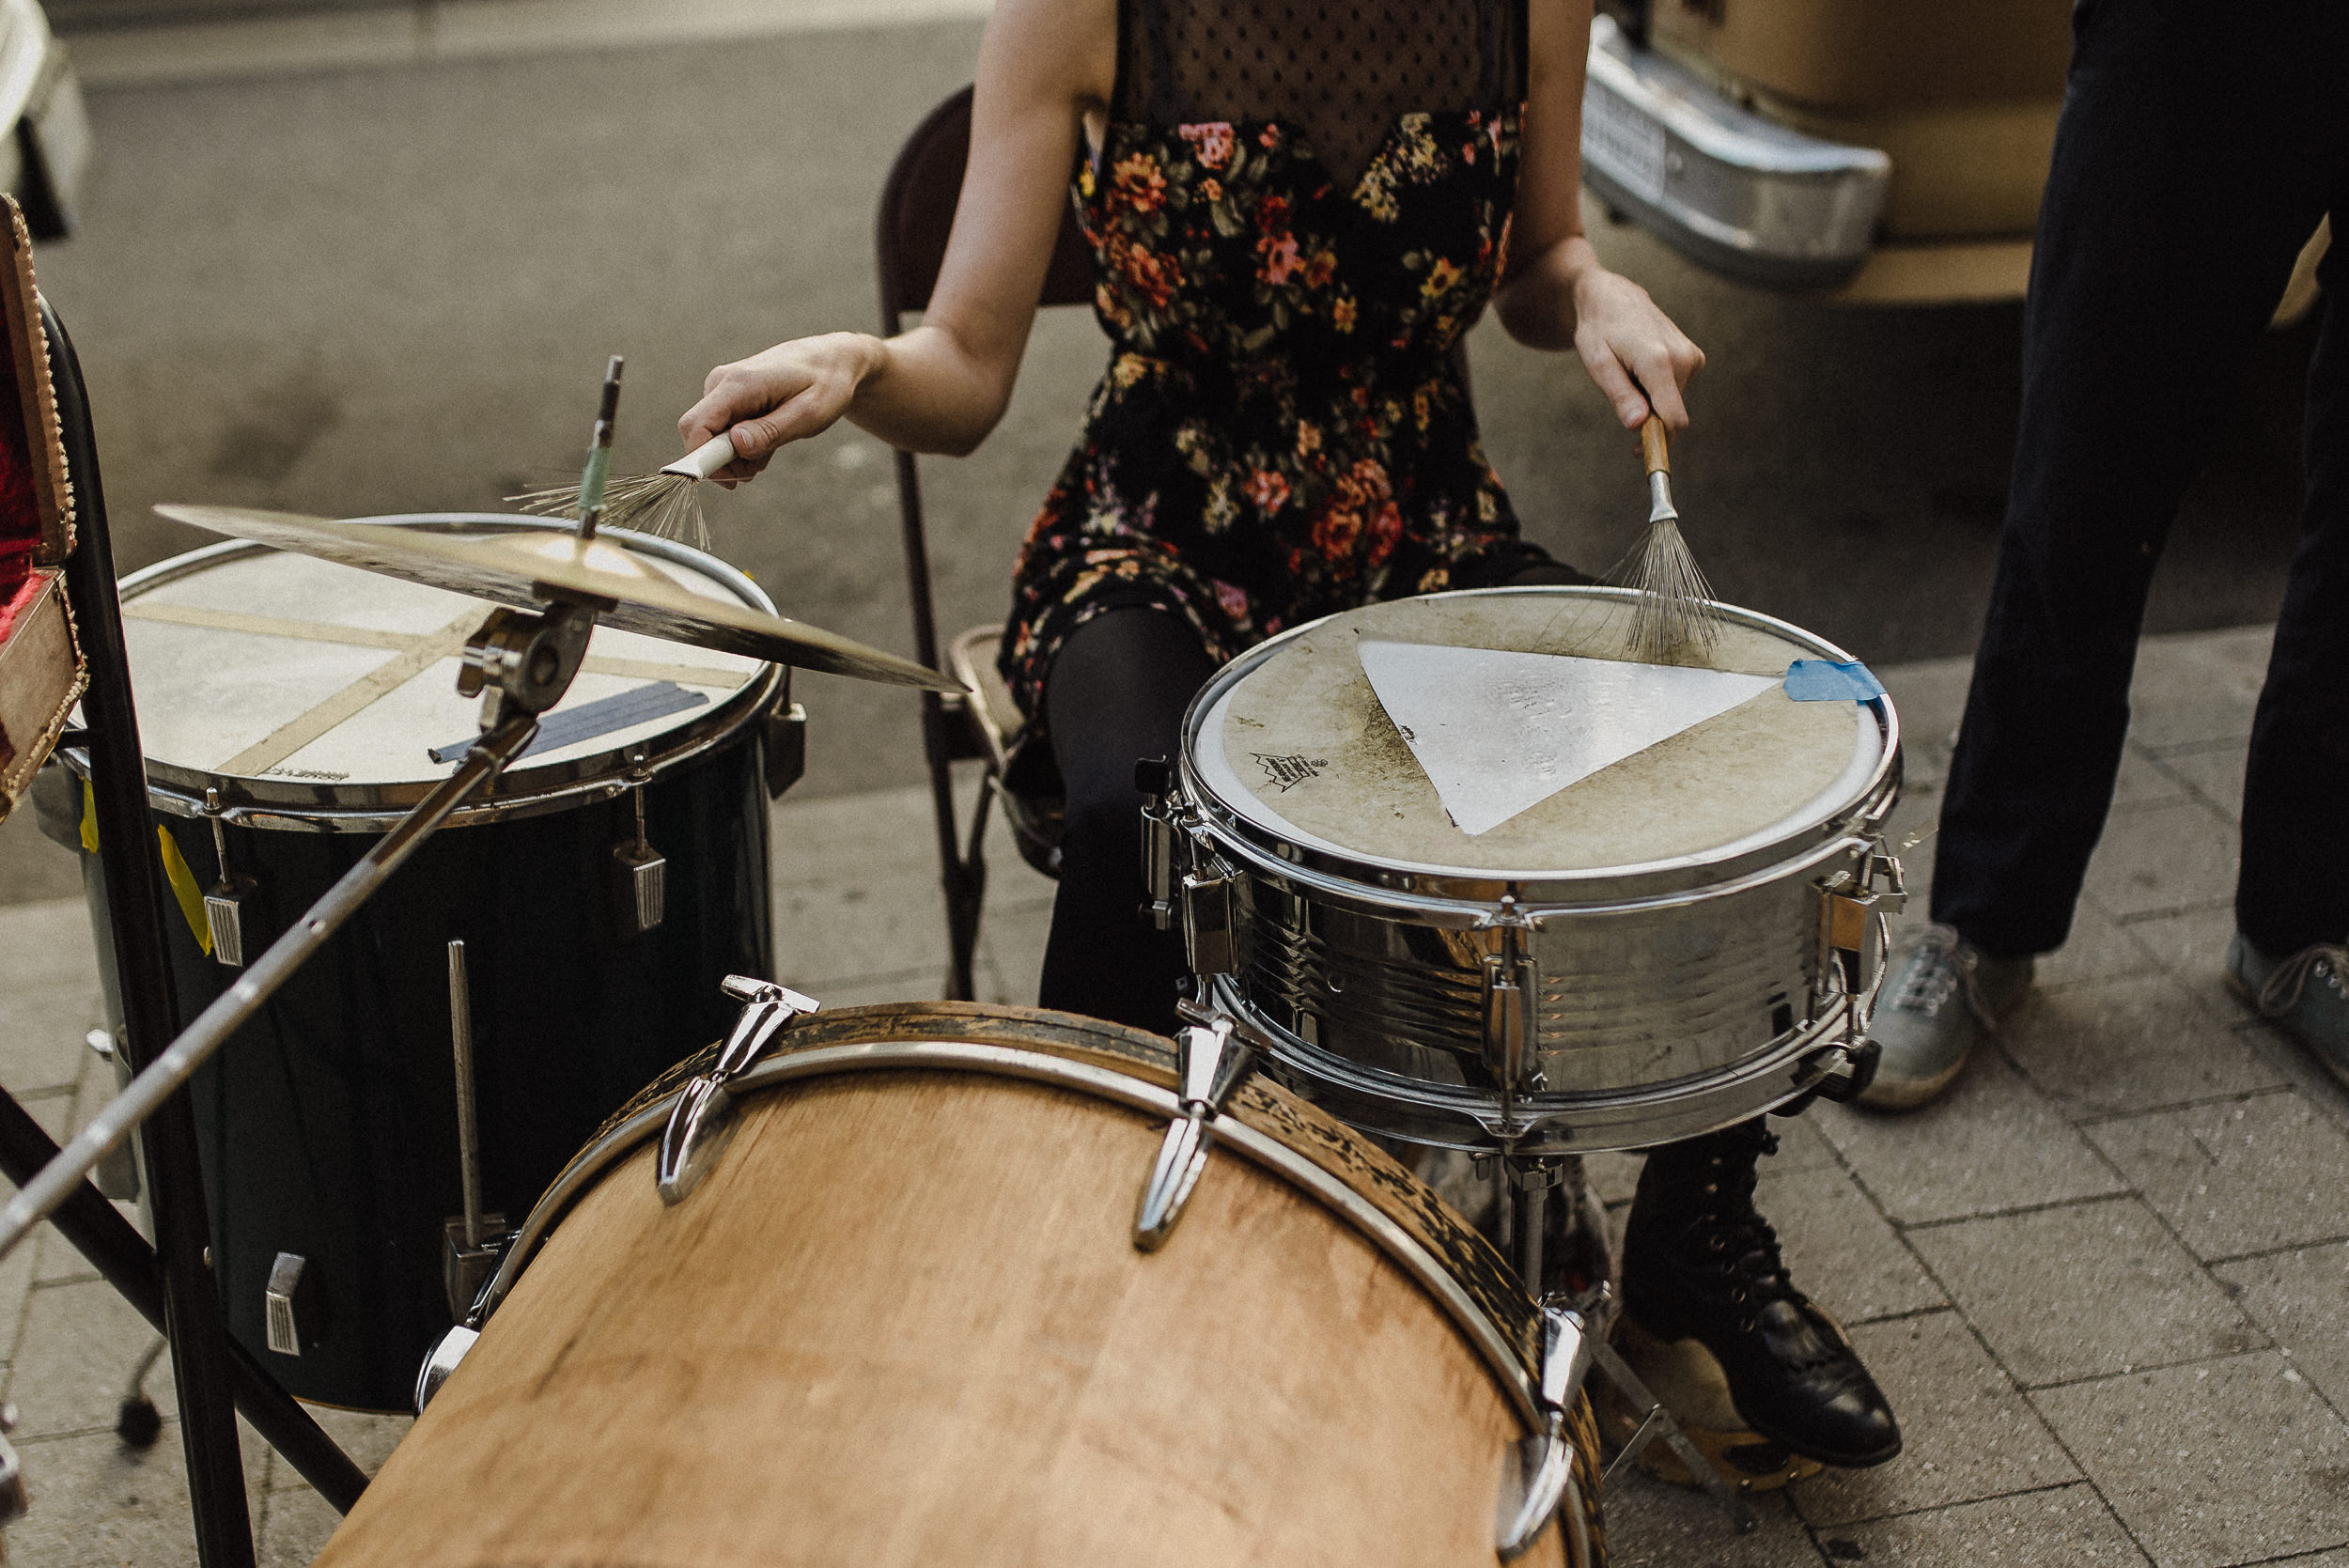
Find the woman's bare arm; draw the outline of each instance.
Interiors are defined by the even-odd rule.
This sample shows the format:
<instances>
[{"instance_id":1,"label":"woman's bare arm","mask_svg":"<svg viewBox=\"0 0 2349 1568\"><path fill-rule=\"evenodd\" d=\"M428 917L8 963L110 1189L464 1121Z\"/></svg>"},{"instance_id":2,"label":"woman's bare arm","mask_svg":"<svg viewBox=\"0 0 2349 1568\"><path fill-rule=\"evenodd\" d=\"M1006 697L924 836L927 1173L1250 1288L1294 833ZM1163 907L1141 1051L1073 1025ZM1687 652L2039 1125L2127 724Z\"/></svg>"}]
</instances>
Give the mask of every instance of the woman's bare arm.
<instances>
[{"instance_id":1,"label":"woman's bare arm","mask_svg":"<svg viewBox=\"0 0 2349 1568\"><path fill-rule=\"evenodd\" d=\"M702 398L678 421L687 447L729 431L739 457L719 477L731 481L754 475L781 445L819 433L843 417L906 450L960 455L973 449L996 425L1010 396L1062 220L1083 117L1106 106L1115 76L1115 0L999 0L986 31L977 71L971 153L946 255L923 324L890 340L848 331L793 340L711 371Z\"/></svg>"},{"instance_id":2,"label":"woman's bare arm","mask_svg":"<svg viewBox=\"0 0 2349 1568\"><path fill-rule=\"evenodd\" d=\"M1510 273L1495 295L1495 308L1510 336L1532 347L1551 349L1574 349L1626 427L1637 427L1654 411L1675 431L1689 422L1681 391L1705 357L1635 283L1604 268L1582 230L1579 202L1579 139L1592 0L1529 0L1530 47L1528 104L1511 241Z\"/></svg>"}]
</instances>

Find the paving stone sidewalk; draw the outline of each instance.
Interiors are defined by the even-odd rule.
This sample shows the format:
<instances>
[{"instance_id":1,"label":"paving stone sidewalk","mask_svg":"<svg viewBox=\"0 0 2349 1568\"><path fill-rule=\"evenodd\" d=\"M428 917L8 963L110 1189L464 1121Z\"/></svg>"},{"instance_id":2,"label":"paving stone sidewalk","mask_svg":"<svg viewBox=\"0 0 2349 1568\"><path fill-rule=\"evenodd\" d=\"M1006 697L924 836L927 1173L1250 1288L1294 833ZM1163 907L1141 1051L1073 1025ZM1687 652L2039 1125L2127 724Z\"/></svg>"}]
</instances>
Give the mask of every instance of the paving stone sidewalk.
<instances>
[{"instance_id":1,"label":"paving stone sidewalk","mask_svg":"<svg viewBox=\"0 0 2349 1568\"><path fill-rule=\"evenodd\" d=\"M1741 1538L1702 1499L1634 1476L1608 1498L1618 1563L1784 1568L1863 1563L2349 1567L2349 1094L2232 1001L2221 985L2244 749L2269 638L2253 629L2149 641L2139 662L2134 732L2116 806L2070 944L2043 968L2044 984L1945 1103L1902 1119L1828 1107L1786 1124L1762 1188L1799 1281L1842 1315L1898 1407L1909 1442L1904 1457L1874 1472L1831 1473L1763 1501L1761 1529ZM7 1536L12 1562L57 1568L193 1563L176 1427L146 1454L129 1452L110 1431L122 1383L149 1336L71 1250L49 1234L0 1265L0 1346L36 1506ZM784 977L833 1005L936 996L944 960L925 791L786 800L776 811L777 948ZM80 1044L98 1013L86 924L77 902L0 908L0 1079L58 1133L90 1113L110 1082ZM1883 671L1906 726L1909 784L1895 841L1931 831L1968 669L1957 660ZM998 840L979 969L987 1000L1032 1001L1051 892ZM333 1513L257 1440L246 1467L265 1563L306 1563L333 1529ZM325 1412L320 1416L371 1469L398 1439L403 1421ZM1634 1157L1607 1157L1592 1172L1618 1217L1638 1171ZM1922 841L1906 854L1920 895L1933 854ZM151 1380L169 1415L167 1371Z\"/></svg>"}]
</instances>

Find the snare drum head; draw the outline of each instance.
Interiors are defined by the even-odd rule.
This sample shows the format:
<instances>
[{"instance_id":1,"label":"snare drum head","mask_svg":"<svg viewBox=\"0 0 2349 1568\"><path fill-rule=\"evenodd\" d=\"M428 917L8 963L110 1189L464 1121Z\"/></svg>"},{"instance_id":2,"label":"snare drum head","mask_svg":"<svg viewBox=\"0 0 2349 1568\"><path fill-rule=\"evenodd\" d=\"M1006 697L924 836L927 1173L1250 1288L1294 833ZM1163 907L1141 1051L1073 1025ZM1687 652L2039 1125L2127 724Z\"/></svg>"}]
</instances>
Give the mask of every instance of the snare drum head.
<instances>
[{"instance_id":1,"label":"snare drum head","mask_svg":"<svg viewBox=\"0 0 2349 1568\"><path fill-rule=\"evenodd\" d=\"M1861 796L1884 755L1886 728L1872 706L1846 700L1794 702L1778 683L1795 659L1844 659L1832 645L1756 615L1730 621L1707 667L1760 679L1731 689L1727 708L1641 748L1472 834L1460 827L1365 675L1363 644L1403 644L1629 662L1624 646L1628 596L1601 588L1532 588L1423 597L1384 603L1332 616L1238 661L1193 710L1188 742L1194 776L1221 805L1276 840L1404 872L1570 876L1723 860L1830 819ZM1554 720L1563 732L1580 722L1568 702Z\"/></svg>"},{"instance_id":2,"label":"snare drum head","mask_svg":"<svg viewBox=\"0 0 2349 1568\"><path fill-rule=\"evenodd\" d=\"M253 547L227 546L166 562L126 582L123 613L143 743L154 776L187 790L218 784L232 798L355 808L414 793L443 778L478 731L479 702L457 694L460 650L493 606L469 598L316 559ZM615 768L638 746L658 753L750 684L766 666L748 659L599 627L565 701L544 717L541 739L502 784L510 792L609 757ZM741 604L749 596L722 579L723 564L677 546L630 552L644 567L708 598Z\"/></svg>"}]
</instances>

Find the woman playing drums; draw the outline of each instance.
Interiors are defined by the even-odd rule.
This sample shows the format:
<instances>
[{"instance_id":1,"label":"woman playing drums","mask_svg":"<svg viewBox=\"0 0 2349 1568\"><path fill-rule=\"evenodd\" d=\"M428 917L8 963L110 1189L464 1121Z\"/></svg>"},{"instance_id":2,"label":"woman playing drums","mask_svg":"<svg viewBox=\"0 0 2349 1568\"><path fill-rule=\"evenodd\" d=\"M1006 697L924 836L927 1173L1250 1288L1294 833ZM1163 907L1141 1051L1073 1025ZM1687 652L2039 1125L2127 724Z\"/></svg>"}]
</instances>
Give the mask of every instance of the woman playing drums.
<instances>
[{"instance_id":1,"label":"woman playing drums","mask_svg":"<svg viewBox=\"0 0 2349 1568\"><path fill-rule=\"evenodd\" d=\"M1577 353L1627 430L1657 413L1675 431L1688 423L1681 389L1704 358L1637 285L1604 269L1580 229L1579 143L1589 0L998 0L980 53L970 162L943 269L922 326L887 341L851 332L798 339L717 369L679 426L689 446L728 431L739 457L720 477L748 479L786 442L816 436L843 416L901 449L959 455L976 446L1004 411L1061 220L1070 174L1097 265L1097 311L1114 346L1081 437L1020 552L1003 672L1066 785L1064 864L1042 984L1042 1004L1171 1032L1180 941L1140 925L1138 759L1175 754L1185 705L1221 661L1281 629L1377 599L1501 583L1588 581L1520 537L1508 497L1485 458L1453 349L1488 302L1518 342ZM1759 1121L1652 1153L1628 1222L1624 1296L1633 1316L1667 1341L1696 1337L1721 1361L1741 1414L1764 1436L1828 1464L1879 1464L1901 1446L1890 1410L1834 1323L1789 1282L1773 1232L1752 1208L1755 1159L1771 1142Z\"/></svg>"}]
</instances>

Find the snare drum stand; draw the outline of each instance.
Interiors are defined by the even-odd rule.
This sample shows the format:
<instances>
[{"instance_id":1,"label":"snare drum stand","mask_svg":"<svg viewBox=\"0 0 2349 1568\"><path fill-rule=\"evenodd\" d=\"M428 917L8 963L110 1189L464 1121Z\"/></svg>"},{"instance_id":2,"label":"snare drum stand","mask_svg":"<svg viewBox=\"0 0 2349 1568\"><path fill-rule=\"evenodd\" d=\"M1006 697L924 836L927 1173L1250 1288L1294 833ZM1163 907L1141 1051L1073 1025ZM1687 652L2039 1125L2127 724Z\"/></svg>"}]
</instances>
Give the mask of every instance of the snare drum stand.
<instances>
[{"instance_id":1,"label":"snare drum stand","mask_svg":"<svg viewBox=\"0 0 2349 1568\"><path fill-rule=\"evenodd\" d=\"M1502 1248L1512 1252L1526 1288L1543 1307L1564 1306L1579 1314L1590 1338L1592 1371L1606 1377L1641 1416L1638 1427L1605 1468L1600 1483L1607 1484L1652 1442L1662 1439L1689 1472L1694 1482L1722 1506L1740 1533L1756 1529L1760 1520L1746 1498L1714 1467L1610 1343L1610 1332L1618 1305L1610 1278L1602 1278L1579 1293L1543 1292L1547 1220L1552 1202L1563 1200L1579 1216L1583 1199L1579 1157L1565 1155L1520 1153L1514 1142L1495 1158L1501 1189L1497 1209ZM1597 1238L1602 1271L1611 1274L1615 1259L1603 1234Z\"/></svg>"}]
</instances>

